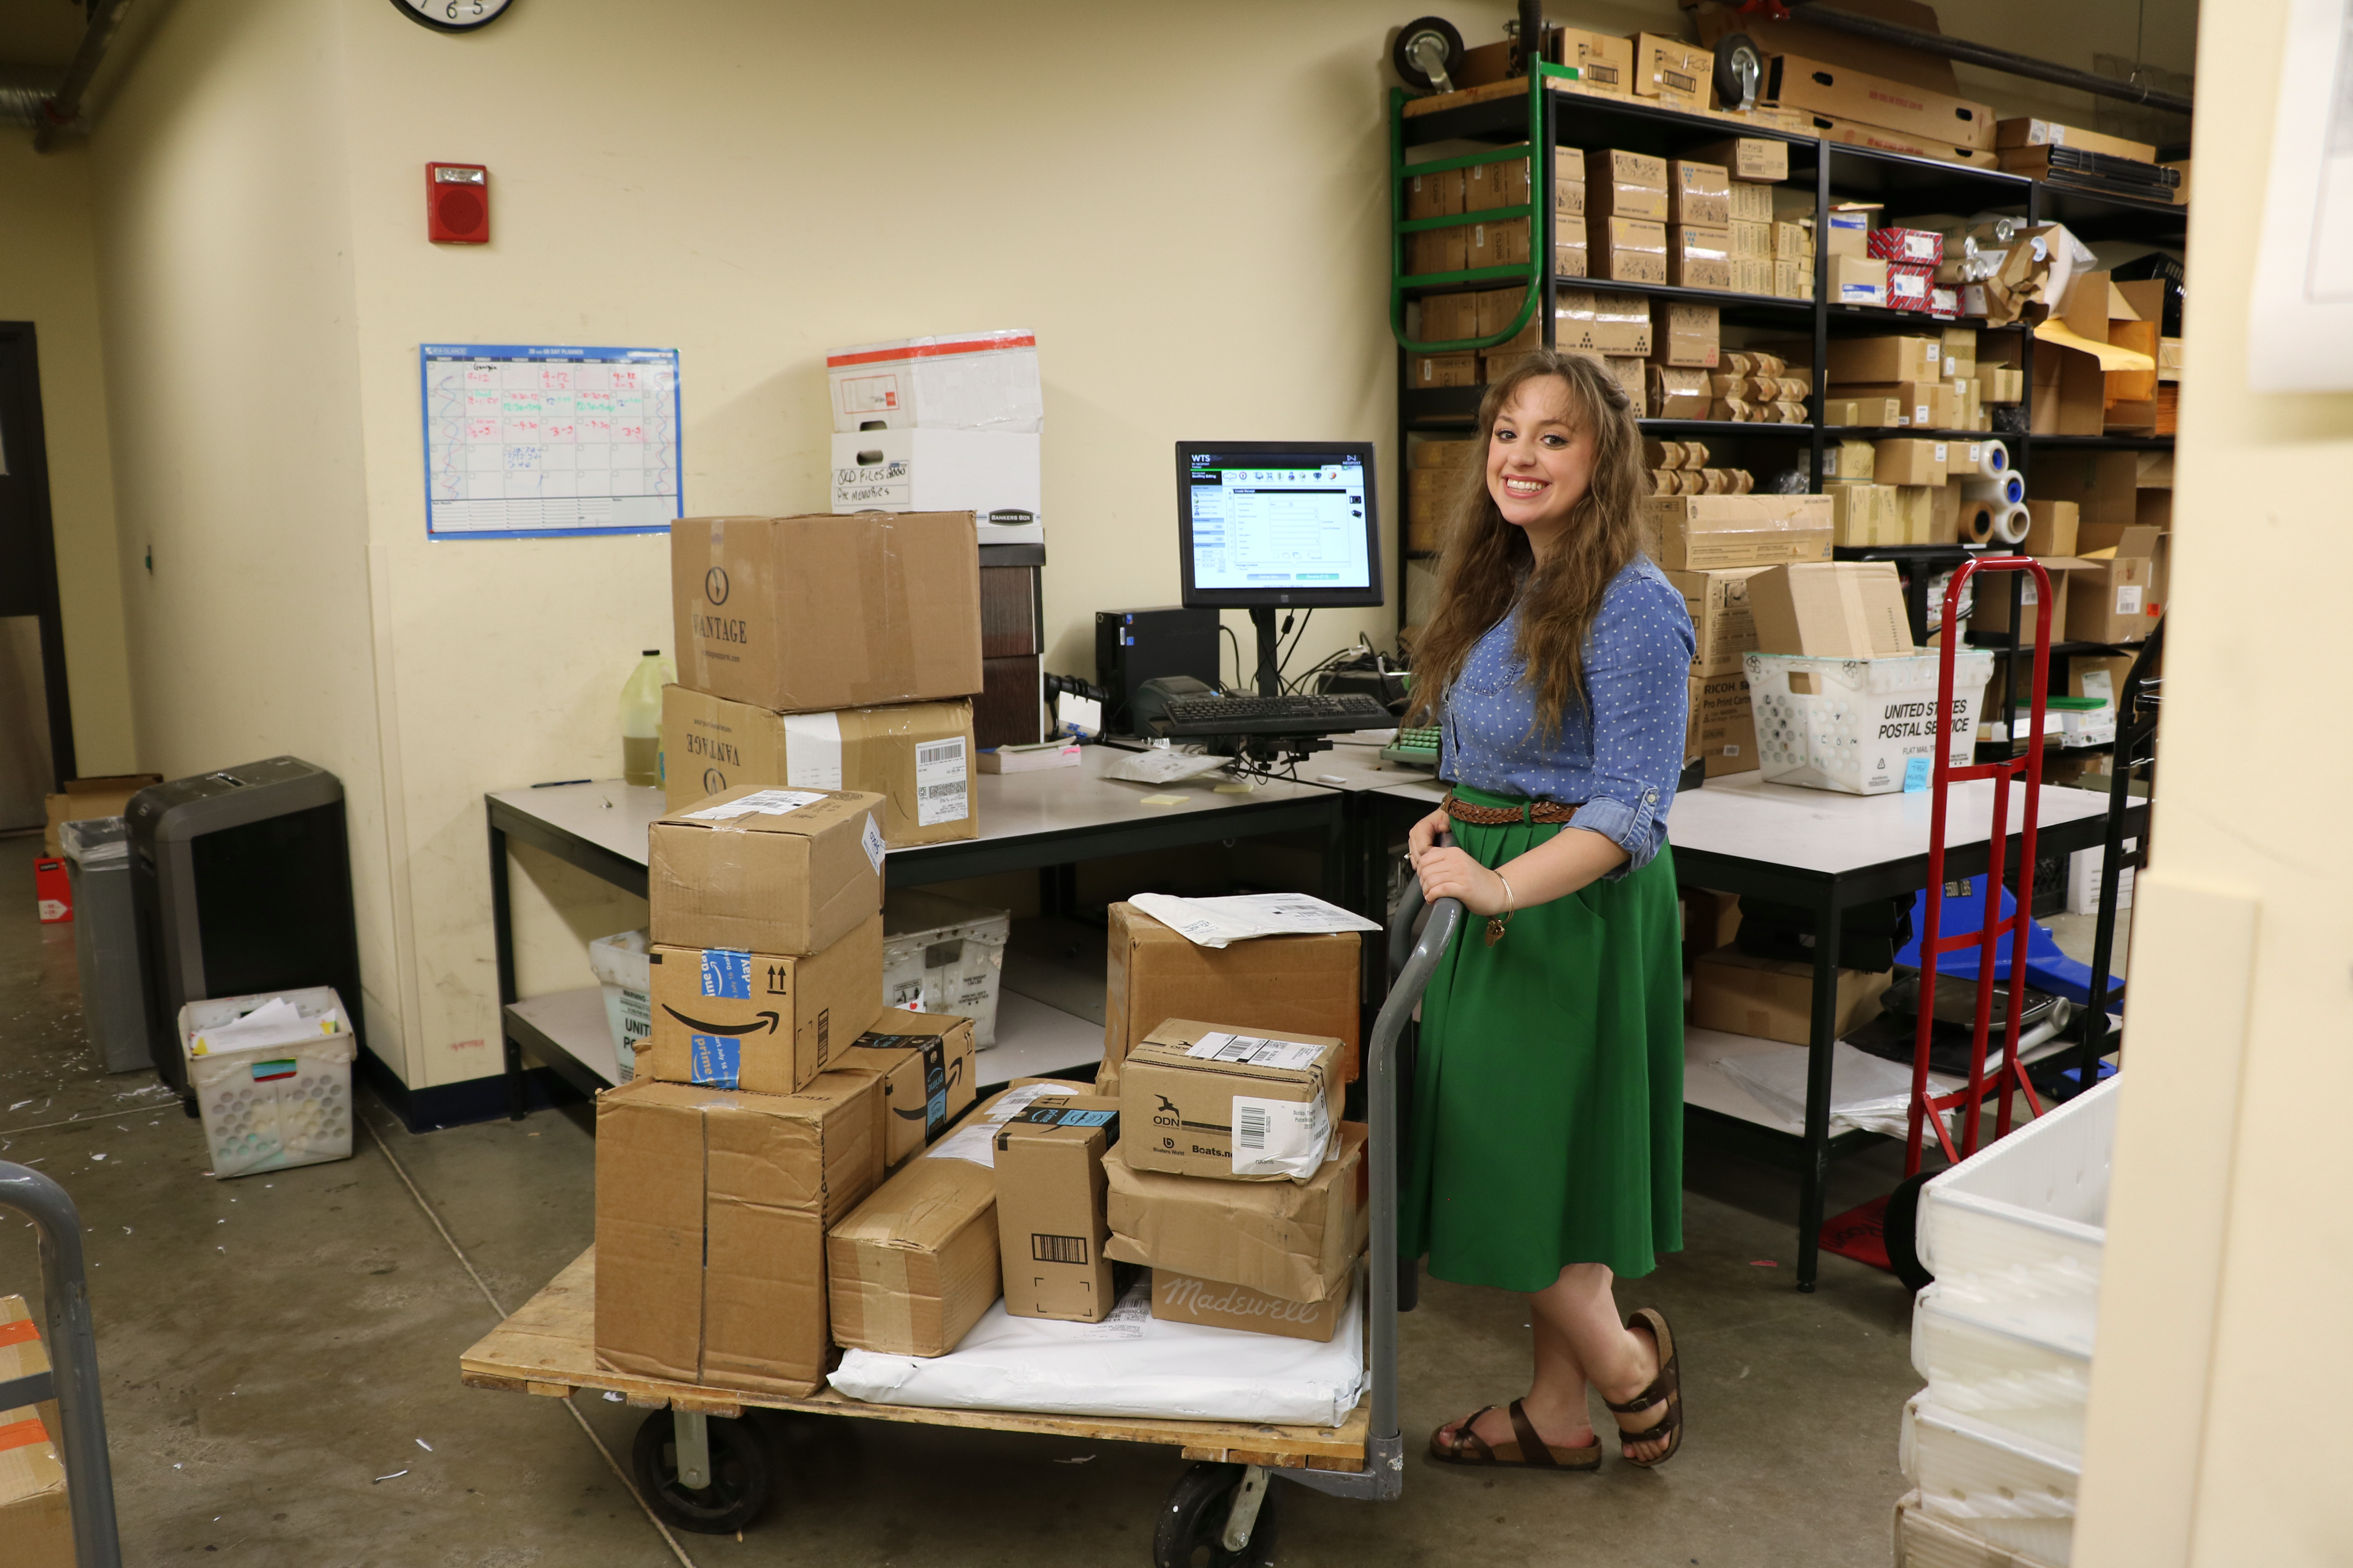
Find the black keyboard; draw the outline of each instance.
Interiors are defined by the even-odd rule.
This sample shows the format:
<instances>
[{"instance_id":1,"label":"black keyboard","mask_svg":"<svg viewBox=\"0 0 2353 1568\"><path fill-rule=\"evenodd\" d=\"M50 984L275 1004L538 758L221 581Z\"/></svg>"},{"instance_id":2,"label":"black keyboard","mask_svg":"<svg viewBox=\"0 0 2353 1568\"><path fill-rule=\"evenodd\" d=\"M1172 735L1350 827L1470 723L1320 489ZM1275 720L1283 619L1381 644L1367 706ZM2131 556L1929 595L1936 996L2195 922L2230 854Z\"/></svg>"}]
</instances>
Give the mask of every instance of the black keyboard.
<instances>
[{"instance_id":1,"label":"black keyboard","mask_svg":"<svg viewBox=\"0 0 2353 1568\"><path fill-rule=\"evenodd\" d=\"M1168 700L1160 728L1168 736L1211 735L1306 735L1394 726L1396 719L1387 707L1367 693L1353 693L1278 696L1246 695L1187 697Z\"/></svg>"}]
</instances>

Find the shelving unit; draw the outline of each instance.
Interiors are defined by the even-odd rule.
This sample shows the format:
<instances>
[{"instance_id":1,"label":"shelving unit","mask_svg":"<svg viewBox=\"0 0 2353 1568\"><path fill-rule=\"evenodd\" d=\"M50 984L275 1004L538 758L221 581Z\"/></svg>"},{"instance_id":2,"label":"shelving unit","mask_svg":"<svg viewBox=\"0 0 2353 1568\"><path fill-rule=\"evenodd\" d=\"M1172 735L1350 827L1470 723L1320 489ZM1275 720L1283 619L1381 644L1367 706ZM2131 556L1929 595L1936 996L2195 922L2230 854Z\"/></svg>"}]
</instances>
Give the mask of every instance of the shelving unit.
<instances>
[{"instance_id":1,"label":"shelving unit","mask_svg":"<svg viewBox=\"0 0 2353 1568\"><path fill-rule=\"evenodd\" d=\"M1405 334L1405 304L1427 293L1526 283L1548 348L1558 289L1588 289L1715 306L1726 324L1812 335L1812 365L1823 364L1831 337L1946 323L1920 313L1827 301L1828 256L1817 247L1814 300L1803 300L1553 275L1552 179L1558 149L1614 148L1672 158L1733 135L1783 142L1789 147L1789 185L1813 184L1818 234L1833 196L1886 203L1893 213L2011 214L2032 223L2061 221L2083 239L2181 240L2187 207L2082 192L2002 172L1885 153L1659 107L1562 90L1571 74L1542 64L1527 92L1416 114L1406 112L1416 95L1394 90L1391 100L1393 326L1398 341L1398 456L1413 436L1458 433L1474 426L1483 387L1419 389L1409 383L1411 354L1489 348L1515 334L1528 315L1498 338L1419 343ZM1808 404L1813 423L1796 425L1643 419L1643 433L1664 438L1696 437L1758 453L1748 466L1804 467L1810 489L1820 490L1825 446L1841 439L1877 439L1901 435L2003 439L2031 489L2033 453L2039 449L2171 450L2171 437L2038 435L1821 426L1822 379L1817 373ZM1409 152L1454 142L1532 148L1529 205L1451 217L1405 221L1405 179L1417 172L1495 161L1493 152L1409 163ZM1403 272L1407 231L1524 216L1530 221L1530 260L1525 266L1414 277ZM1969 553L1959 544L1841 547L1839 559L1895 561L1905 569L1915 634L1926 640L1927 580ZM2024 394L2019 418L2031 431L2034 336L2024 325L1992 329L2020 333ZM1399 527L1398 579L1408 584L1410 566L1430 553L1411 549ZM1407 593L1400 590L1400 626L1408 616ZM2053 660L2076 647L2059 644Z\"/></svg>"}]
</instances>

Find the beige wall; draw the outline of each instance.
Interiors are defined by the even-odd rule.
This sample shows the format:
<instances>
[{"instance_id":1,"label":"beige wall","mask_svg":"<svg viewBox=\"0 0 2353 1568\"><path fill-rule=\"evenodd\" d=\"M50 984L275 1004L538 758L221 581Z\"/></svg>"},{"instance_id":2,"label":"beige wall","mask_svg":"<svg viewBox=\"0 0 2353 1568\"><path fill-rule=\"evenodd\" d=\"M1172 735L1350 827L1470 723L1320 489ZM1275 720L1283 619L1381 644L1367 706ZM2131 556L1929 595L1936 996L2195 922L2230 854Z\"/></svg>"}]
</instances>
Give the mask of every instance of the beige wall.
<instances>
[{"instance_id":1,"label":"beige wall","mask_svg":"<svg viewBox=\"0 0 2353 1568\"><path fill-rule=\"evenodd\" d=\"M2158 868L2140 882L2135 916L2134 992L2075 1562L2086 1568L2335 1564L2353 1561L2353 1509L2342 1482L2343 1411L2353 1392L2353 1342L2344 1331L2353 1283L2353 1215L2344 1203L2337 1110L2353 1094L2348 952L2353 951L2353 851L2337 810L2353 751L2340 727L2315 722L2309 678L2341 659L2344 619L2319 598L2284 596L2284 583L2333 584L2353 568L2338 471L2353 453L2353 395L2253 395L2246 389L2246 327L2288 0L2252 0L2200 38L2199 193L2189 229L2189 375L2183 384L2174 576L2167 626L2163 771L2153 836Z\"/></svg>"},{"instance_id":2,"label":"beige wall","mask_svg":"<svg viewBox=\"0 0 2353 1568\"><path fill-rule=\"evenodd\" d=\"M32 152L29 131L10 130L0 141L0 320L32 321L36 329L57 563L78 772L88 776L129 772L138 767L127 664L93 248L88 148L71 142L47 157Z\"/></svg>"}]
</instances>

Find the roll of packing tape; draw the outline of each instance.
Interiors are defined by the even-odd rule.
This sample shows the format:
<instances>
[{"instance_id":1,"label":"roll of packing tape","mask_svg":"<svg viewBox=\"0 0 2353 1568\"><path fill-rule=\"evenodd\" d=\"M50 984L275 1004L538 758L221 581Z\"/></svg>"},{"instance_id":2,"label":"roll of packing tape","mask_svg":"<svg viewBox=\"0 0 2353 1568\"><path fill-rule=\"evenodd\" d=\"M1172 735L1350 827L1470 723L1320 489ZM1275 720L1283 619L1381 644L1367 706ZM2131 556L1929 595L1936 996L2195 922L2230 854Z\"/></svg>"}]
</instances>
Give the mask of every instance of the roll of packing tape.
<instances>
[{"instance_id":1,"label":"roll of packing tape","mask_svg":"<svg viewBox=\"0 0 2353 1568\"><path fill-rule=\"evenodd\" d=\"M2025 482L2021 475L2012 470L1998 479L1973 477L1962 479L1962 495L1966 500L1989 500L1998 502L2004 507L2022 504L2025 499Z\"/></svg>"},{"instance_id":2,"label":"roll of packing tape","mask_svg":"<svg viewBox=\"0 0 2353 1568\"><path fill-rule=\"evenodd\" d=\"M2006 447L2000 440L1989 439L1980 443L1980 457L1978 471L1979 477L1989 479L2004 478L2014 474ZM2011 499L2022 500L2022 495Z\"/></svg>"},{"instance_id":3,"label":"roll of packing tape","mask_svg":"<svg viewBox=\"0 0 2353 1568\"><path fill-rule=\"evenodd\" d=\"M2025 541L2031 523L2031 514L2023 504L2012 504L1997 510L1993 526L1993 538L1996 542L2011 546L2021 544Z\"/></svg>"},{"instance_id":4,"label":"roll of packing tape","mask_svg":"<svg viewBox=\"0 0 2353 1568\"><path fill-rule=\"evenodd\" d=\"M1989 500L1975 500L1964 499L1959 534L1963 542L1982 545L1993 542L1997 521L2005 510L2002 503Z\"/></svg>"}]
</instances>

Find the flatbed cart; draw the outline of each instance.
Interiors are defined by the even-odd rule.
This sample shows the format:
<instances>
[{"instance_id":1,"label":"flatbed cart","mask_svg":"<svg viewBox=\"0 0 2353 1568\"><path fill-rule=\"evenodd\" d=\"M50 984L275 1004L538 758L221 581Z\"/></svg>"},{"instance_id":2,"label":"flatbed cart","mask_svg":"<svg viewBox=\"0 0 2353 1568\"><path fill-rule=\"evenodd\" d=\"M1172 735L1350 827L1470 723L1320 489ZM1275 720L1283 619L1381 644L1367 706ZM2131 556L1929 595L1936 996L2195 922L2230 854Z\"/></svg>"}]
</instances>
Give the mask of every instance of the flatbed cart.
<instances>
[{"instance_id":1,"label":"flatbed cart","mask_svg":"<svg viewBox=\"0 0 2353 1568\"><path fill-rule=\"evenodd\" d=\"M48 1176L20 1164L0 1161L0 1209L25 1216L37 1230L51 1371L0 1383L0 1411L57 1399L61 1430L54 1436L65 1473L76 1563L79 1568L121 1568L121 1560L81 1240L84 1231L76 1208L64 1188Z\"/></svg>"},{"instance_id":2,"label":"flatbed cart","mask_svg":"<svg viewBox=\"0 0 2353 1568\"><path fill-rule=\"evenodd\" d=\"M829 1389L797 1400L618 1373L598 1367L593 1346L594 1247L460 1357L461 1380L470 1386L567 1398L578 1389L611 1394L649 1413L633 1443L632 1469L644 1499L663 1520L688 1531L732 1534L757 1515L773 1489L773 1461L744 1414L753 1408L955 1427L1166 1445L1194 1462L1175 1485L1154 1533L1155 1568L1202 1563L1232 1568L1271 1563L1276 1522L1267 1483L1273 1475L1335 1496L1388 1501L1401 1493L1404 1458L1396 1398L1399 1270L1397 1235L1400 1043L1419 997L1462 917L1459 900L1440 900L1417 938L1412 926L1422 907L1418 887L1410 883L1388 926L1393 984L1373 1026L1365 1057L1369 1126L1369 1388L1345 1423L1331 1427L1200 1420L1085 1416L874 1404L848 1399Z\"/></svg>"}]
</instances>

